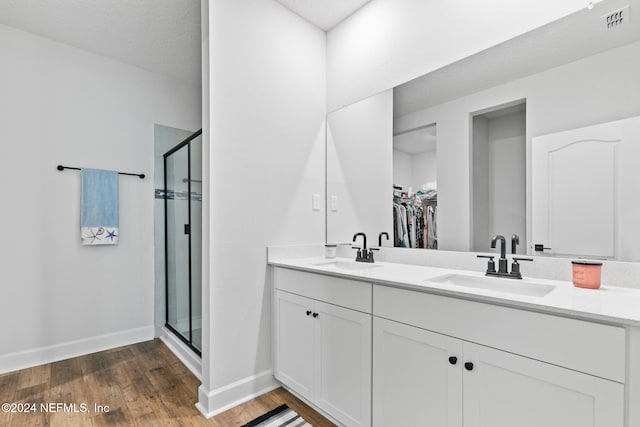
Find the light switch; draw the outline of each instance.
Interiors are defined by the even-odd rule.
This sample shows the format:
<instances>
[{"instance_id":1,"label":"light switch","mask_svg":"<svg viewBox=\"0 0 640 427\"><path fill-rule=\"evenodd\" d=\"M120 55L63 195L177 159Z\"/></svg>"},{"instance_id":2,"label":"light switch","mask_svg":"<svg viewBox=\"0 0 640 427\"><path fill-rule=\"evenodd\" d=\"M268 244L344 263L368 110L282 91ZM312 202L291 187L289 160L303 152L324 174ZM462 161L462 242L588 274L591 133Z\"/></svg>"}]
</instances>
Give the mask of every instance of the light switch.
<instances>
[{"instance_id":1,"label":"light switch","mask_svg":"<svg viewBox=\"0 0 640 427\"><path fill-rule=\"evenodd\" d=\"M337 212L338 210L338 198L336 195L332 195L330 199L331 209L333 212Z\"/></svg>"},{"instance_id":2,"label":"light switch","mask_svg":"<svg viewBox=\"0 0 640 427\"><path fill-rule=\"evenodd\" d=\"M320 209L320 194L313 194L312 201L312 210L315 211L319 211Z\"/></svg>"}]
</instances>

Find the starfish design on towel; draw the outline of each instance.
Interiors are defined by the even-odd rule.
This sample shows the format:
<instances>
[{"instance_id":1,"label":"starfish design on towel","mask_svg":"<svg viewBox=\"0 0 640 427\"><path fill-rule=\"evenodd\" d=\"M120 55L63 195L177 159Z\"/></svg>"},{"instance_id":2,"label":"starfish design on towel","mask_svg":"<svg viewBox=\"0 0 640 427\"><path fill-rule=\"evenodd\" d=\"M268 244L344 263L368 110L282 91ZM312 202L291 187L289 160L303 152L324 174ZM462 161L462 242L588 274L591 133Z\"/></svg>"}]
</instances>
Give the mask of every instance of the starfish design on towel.
<instances>
[{"instance_id":1,"label":"starfish design on towel","mask_svg":"<svg viewBox=\"0 0 640 427\"><path fill-rule=\"evenodd\" d=\"M115 234L115 230L111 231L107 231L108 235L107 233L107 238L111 239L113 241L114 238L118 236Z\"/></svg>"},{"instance_id":2,"label":"starfish design on towel","mask_svg":"<svg viewBox=\"0 0 640 427\"><path fill-rule=\"evenodd\" d=\"M90 230L89 231L89 235L83 237L86 239L90 239L92 244L93 242L94 244L95 240L100 240L100 237L98 237L99 231L98 234L97 234Z\"/></svg>"}]
</instances>

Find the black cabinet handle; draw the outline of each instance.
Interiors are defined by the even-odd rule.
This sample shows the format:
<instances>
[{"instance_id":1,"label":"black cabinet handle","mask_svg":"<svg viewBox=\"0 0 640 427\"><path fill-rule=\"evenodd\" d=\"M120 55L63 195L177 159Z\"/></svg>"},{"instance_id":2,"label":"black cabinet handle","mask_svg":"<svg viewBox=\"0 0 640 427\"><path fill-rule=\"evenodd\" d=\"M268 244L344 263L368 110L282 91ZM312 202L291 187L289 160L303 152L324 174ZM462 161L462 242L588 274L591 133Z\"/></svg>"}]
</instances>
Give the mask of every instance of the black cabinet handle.
<instances>
[{"instance_id":1,"label":"black cabinet handle","mask_svg":"<svg viewBox=\"0 0 640 427\"><path fill-rule=\"evenodd\" d=\"M316 318L320 315L317 313L313 313L313 317Z\"/></svg>"},{"instance_id":2,"label":"black cabinet handle","mask_svg":"<svg viewBox=\"0 0 640 427\"><path fill-rule=\"evenodd\" d=\"M312 312L309 310L307 310L306 313L307 316L311 315Z\"/></svg>"},{"instance_id":3,"label":"black cabinet handle","mask_svg":"<svg viewBox=\"0 0 640 427\"><path fill-rule=\"evenodd\" d=\"M472 371L474 367L474 364L471 362L466 362L464 365L465 369L468 371Z\"/></svg>"},{"instance_id":4,"label":"black cabinet handle","mask_svg":"<svg viewBox=\"0 0 640 427\"><path fill-rule=\"evenodd\" d=\"M457 363L457 359L458 361L457 357L453 356L452 356L448 358L448 360L451 365L456 365Z\"/></svg>"}]
</instances>

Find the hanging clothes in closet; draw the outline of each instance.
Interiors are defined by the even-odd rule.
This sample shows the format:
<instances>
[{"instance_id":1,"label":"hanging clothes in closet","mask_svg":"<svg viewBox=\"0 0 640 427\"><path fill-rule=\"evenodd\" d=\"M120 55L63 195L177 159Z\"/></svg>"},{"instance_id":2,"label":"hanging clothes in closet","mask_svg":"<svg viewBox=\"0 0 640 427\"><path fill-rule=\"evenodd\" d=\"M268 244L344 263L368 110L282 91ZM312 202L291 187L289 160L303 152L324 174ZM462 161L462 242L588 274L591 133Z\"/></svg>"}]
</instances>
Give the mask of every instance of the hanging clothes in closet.
<instances>
[{"instance_id":1,"label":"hanging clothes in closet","mask_svg":"<svg viewBox=\"0 0 640 427\"><path fill-rule=\"evenodd\" d=\"M394 186L393 211L394 237L394 246L396 247L437 249L437 193L433 190L426 192L419 191L417 194L410 194L402 191L401 187Z\"/></svg>"}]
</instances>

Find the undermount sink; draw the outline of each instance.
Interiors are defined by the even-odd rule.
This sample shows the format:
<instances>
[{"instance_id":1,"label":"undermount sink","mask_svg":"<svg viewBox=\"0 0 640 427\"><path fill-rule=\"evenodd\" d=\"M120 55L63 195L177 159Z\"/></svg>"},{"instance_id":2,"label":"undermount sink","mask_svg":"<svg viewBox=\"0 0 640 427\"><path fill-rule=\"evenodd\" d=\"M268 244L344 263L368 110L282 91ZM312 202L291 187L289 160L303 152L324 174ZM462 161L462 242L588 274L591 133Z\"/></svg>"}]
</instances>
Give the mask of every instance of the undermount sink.
<instances>
[{"instance_id":1,"label":"undermount sink","mask_svg":"<svg viewBox=\"0 0 640 427\"><path fill-rule=\"evenodd\" d=\"M426 281L433 283L472 288L535 297L543 297L550 293L555 287L551 285L537 283L525 282L516 279L489 277L485 277L457 274L448 274L430 279L426 279Z\"/></svg>"},{"instance_id":2,"label":"undermount sink","mask_svg":"<svg viewBox=\"0 0 640 427\"><path fill-rule=\"evenodd\" d=\"M310 264L314 266L325 267L331 269L339 270L354 271L358 271L367 270L383 266L379 264L359 262L352 261L336 260L328 260Z\"/></svg>"}]
</instances>

